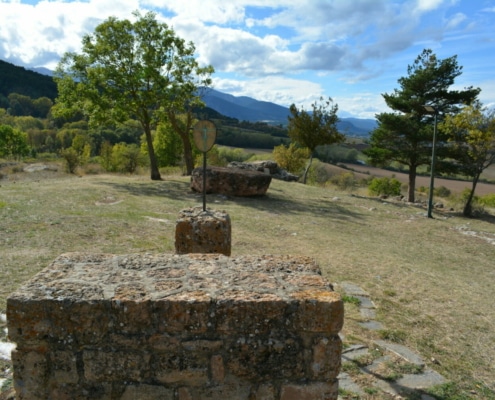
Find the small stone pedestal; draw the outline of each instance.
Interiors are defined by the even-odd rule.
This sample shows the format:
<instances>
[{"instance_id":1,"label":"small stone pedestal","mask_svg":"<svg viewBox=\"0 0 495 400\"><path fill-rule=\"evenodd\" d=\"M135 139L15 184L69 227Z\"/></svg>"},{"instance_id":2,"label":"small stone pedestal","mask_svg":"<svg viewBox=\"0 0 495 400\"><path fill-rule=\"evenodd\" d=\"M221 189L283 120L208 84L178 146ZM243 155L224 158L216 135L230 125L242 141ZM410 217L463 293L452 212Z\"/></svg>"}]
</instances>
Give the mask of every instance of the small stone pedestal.
<instances>
[{"instance_id":1,"label":"small stone pedestal","mask_svg":"<svg viewBox=\"0 0 495 400\"><path fill-rule=\"evenodd\" d=\"M228 257L216 254L167 255L139 254L122 255L70 253L61 256L7 299L8 337L18 345L12 356L16 400L219 400L337 400L342 345L338 335L343 323L343 303L311 258L287 256L256 256Z\"/></svg>"},{"instance_id":2,"label":"small stone pedestal","mask_svg":"<svg viewBox=\"0 0 495 400\"><path fill-rule=\"evenodd\" d=\"M175 249L177 254L198 253L208 254L213 253L222 254L227 256L231 256L231 223L229 215L222 211L217 211L208 209L204 212L202 208L188 208L180 211L178 220L176 221L175 242Z\"/></svg>"}]
</instances>

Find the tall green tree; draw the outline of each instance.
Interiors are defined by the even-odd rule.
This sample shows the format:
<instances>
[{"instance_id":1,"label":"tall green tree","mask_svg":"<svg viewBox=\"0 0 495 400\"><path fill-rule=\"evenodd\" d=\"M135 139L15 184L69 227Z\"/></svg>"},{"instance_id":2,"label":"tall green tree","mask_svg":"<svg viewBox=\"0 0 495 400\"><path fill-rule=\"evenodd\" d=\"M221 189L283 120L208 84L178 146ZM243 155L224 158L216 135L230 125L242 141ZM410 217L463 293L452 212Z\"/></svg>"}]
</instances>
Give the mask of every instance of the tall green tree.
<instances>
[{"instance_id":1,"label":"tall green tree","mask_svg":"<svg viewBox=\"0 0 495 400\"><path fill-rule=\"evenodd\" d=\"M292 141L302 147L309 149L309 161L303 175L303 183L306 184L307 176L309 170L311 166L315 150L318 146L335 143L342 142L345 137L337 131L336 125L339 119L337 118L338 105L333 103L331 98L324 100L322 96L319 101L312 104L312 112L305 111L304 109L299 110L293 103L290 107L290 114L288 118L288 134Z\"/></svg>"},{"instance_id":2,"label":"tall green tree","mask_svg":"<svg viewBox=\"0 0 495 400\"><path fill-rule=\"evenodd\" d=\"M149 157L152 181L161 179L153 146L152 132L160 121L168 118L170 112L180 112L189 103L200 102L197 93L197 88L211 85L210 75L213 71L212 66L200 67L194 56L195 46L176 36L174 30L156 20L156 14L149 12L143 16L135 12L136 21L122 20L111 17L96 27L95 33L83 37L81 54L66 53L58 65L55 78L59 92L53 112L55 116L69 116L81 111L88 117L91 126L102 125L134 119L140 122L145 134Z\"/></svg>"},{"instance_id":3,"label":"tall green tree","mask_svg":"<svg viewBox=\"0 0 495 400\"><path fill-rule=\"evenodd\" d=\"M477 184L481 175L486 168L495 163L495 110L487 111L480 102L475 102L473 105L464 107L461 112L453 116L449 115L441 126L441 130L445 131L449 137L449 141L454 147L456 158L456 162L461 173L466 176L472 178L472 186L463 210L463 214L468 217L472 216L472 204Z\"/></svg>"},{"instance_id":4,"label":"tall green tree","mask_svg":"<svg viewBox=\"0 0 495 400\"><path fill-rule=\"evenodd\" d=\"M407 166L409 176L408 201L415 202L415 185L418 166L431 164L434 117L423 107L428 104L437 110L437 117L440 121L444 114L456 114L462 105L469 104L475 100L480 92L479 88L468 87L463 90L448 90L454 83L456 78L462 73L462 67L457 64L457 55L442 60L437 58L430 49L425 49L407 69L408 76L399 78L400 89L394 89L393 93L382 95L388 107L395 111L391 113L382 113L377 115L378 126L372 133L370 139L370 148L365 152L373 165L385 166L395 162ZM437 155L439 159L449 156L447 146L438 146ZM446 142L446 137L439 132L438 143Z\"/></svg>"}]
</instances>

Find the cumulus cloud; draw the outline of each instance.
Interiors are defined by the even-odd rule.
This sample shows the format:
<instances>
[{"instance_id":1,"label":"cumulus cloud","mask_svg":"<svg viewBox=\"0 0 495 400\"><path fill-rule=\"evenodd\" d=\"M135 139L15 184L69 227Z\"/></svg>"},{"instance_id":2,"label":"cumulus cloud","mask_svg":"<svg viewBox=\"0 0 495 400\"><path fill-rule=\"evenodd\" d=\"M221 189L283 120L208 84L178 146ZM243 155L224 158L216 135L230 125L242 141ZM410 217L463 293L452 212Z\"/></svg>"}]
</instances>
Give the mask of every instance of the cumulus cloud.
<instances>
[{"instance_id":1,"label":"cumulus cloud","mask_svg":"<svg viewBox=\"0 0 495 400\"><path fill-rule=\"evenodd\" d=\"M332 89L316 82L330 78L356 86L376 81L378 77L388 73L396 61L404 62L402 72L422 50L421 46L426 44L430 47L441 42L446 33L453 32L460 38L464 30L477 27L472 17L463 12L448 13L457 0L405 0L401 1L379 0L318 0L302 2L297 0L166 0L121 0L116 8L115 0L41 0L34 5L24 3L20 0L0 0L0 58L21 65L34 67L43 66L53 69L66 51L79 51L83 34L91 33L96 26L109 16L132 19L132 11L155 11L158 18L171 26L179 36L195 44L198 61L203 65L212 64L219 76L215 82L221 87L229 87L237 93L287 105L291 103L309 104L327 91ZM361 93L340 101L353 109L360 103L367 114L375 113L374 104L382 104L377 100ZM484 8L485 16L493 12L493 8ZM414 57L406 53L414 48ZM390 90L387 86L382 92Z\"/></svg>"},{"instance_id":2,"label":"cumulus cloud","mask_svg":"<svg viewBox=\"0 0 495 400\"><path fill-rule=\"evenodd\" d=\"M27 65L54 68L61 56L67 51L73 51L79 49L83 35L94 30L97 24L110 15L114 15L127 18L138 5L136 1L131 0L119 2L119 7L115 8L115 4L112 0L94 1L87 2L78 2L66 3L58 1L41 1L35 5L24 4L19 2L13 3L0 3L0 41L3 52L0 57L9 60L18 60Z\"/></svg>"}]
</instances>

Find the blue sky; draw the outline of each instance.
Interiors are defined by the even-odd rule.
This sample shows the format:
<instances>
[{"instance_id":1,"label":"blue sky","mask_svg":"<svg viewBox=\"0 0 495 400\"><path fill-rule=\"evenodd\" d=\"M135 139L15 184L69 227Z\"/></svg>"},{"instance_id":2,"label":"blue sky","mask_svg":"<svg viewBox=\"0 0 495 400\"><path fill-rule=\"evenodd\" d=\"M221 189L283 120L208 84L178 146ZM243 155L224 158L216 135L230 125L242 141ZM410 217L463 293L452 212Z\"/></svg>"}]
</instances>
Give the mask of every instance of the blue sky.
<instances>
[{"instance_id":1,"label":"blue sky","mask_svg":"<svg viewBox=\"0 0 495 400\"><path fill-rule=\"evenodd\" d=\"M70 1L0 0L0 59L26 67L45 67L53 69L65 51L79 51L82 37L109 16L132 20L132 12L154 10L159 19L173 27L177 35L195 44L199 63L214 65L214 89L238 96L244 95L286 106L293 104L307 108L320 96L331 97L338 104L340 117L374 118L376 113L389 111L380 95L400 87L396 81L407 74L407 68L425 48L429 48L441 59L456 55L463 72L451 89L473 86L482 88L480 98L486 107L495 107L495 0L209 0L88 0Z\"/></svg>"}]
</instances>

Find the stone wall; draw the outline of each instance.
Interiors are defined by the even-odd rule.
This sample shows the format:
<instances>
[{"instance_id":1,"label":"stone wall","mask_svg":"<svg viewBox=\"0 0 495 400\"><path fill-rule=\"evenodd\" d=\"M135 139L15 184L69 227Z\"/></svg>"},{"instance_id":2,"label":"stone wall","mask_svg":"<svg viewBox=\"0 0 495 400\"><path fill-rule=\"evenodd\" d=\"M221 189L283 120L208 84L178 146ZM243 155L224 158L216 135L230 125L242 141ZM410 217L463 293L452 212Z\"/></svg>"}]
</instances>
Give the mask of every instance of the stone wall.
<instances>
[{"instance_id":1,"label":"stone wall","mask_svg":"<svg viewBox=\"0 0 495 400\"><path fill-rule=\"evenodd\" d=\"M343 324L343 304L312 259L303 257L277 256L248 256L231 258L216 254L160 255L141 254L120 255L68 253L61 256L7 299L8 337L18 345L13 354L14 384L18 399L125 399L190 400L194 399L253 400L337 400L341 345L338 334Z\"/></svg>"}]
</instances>

